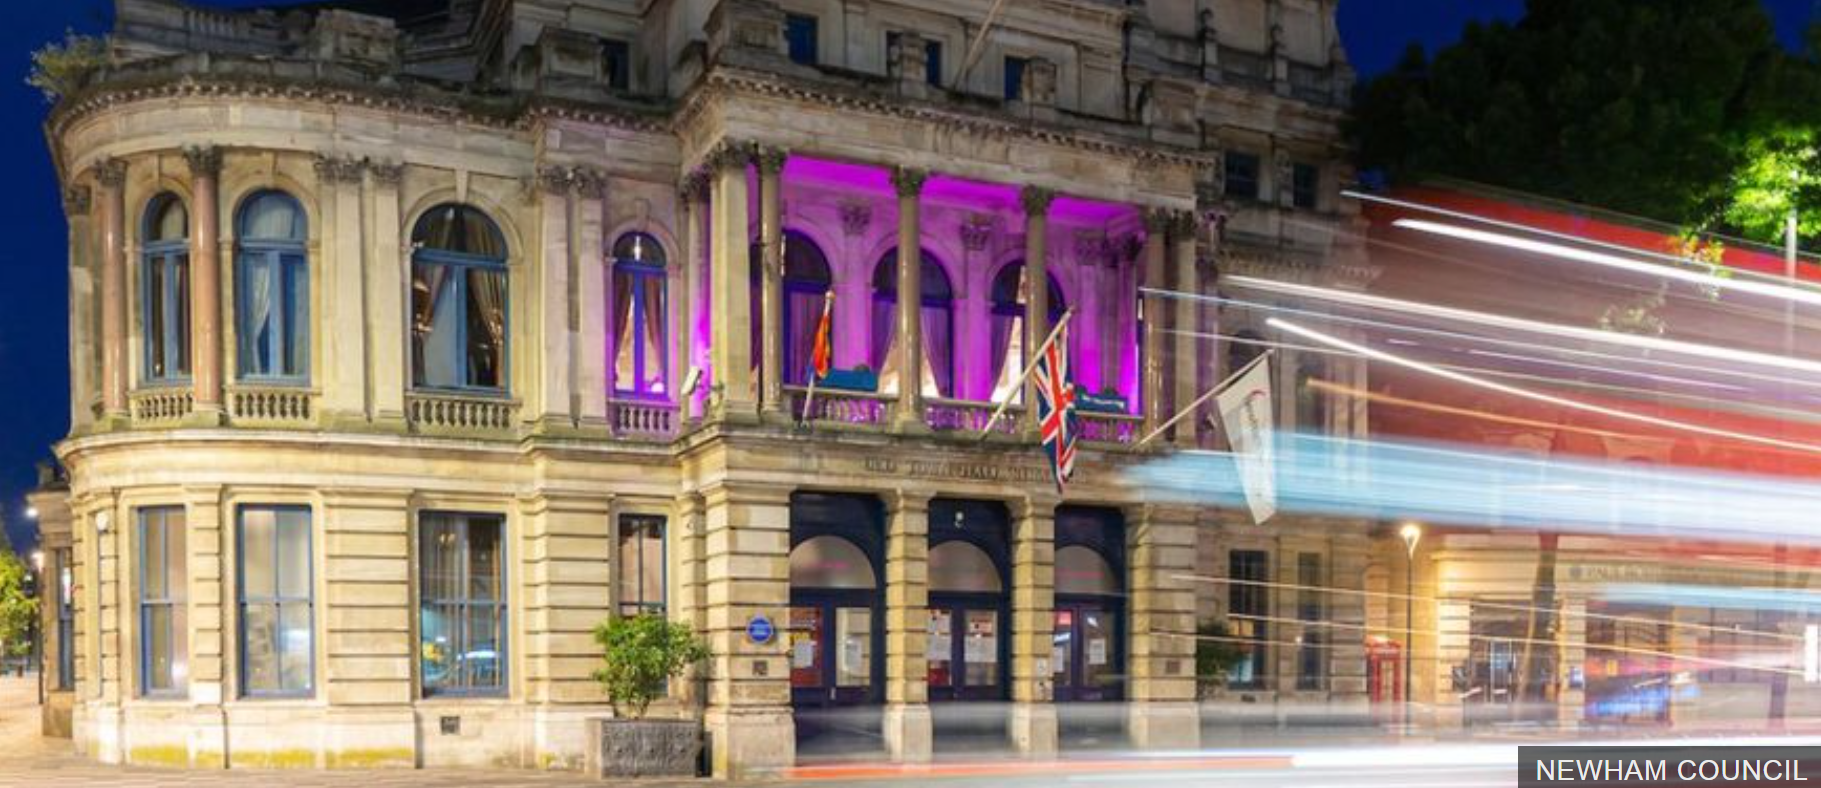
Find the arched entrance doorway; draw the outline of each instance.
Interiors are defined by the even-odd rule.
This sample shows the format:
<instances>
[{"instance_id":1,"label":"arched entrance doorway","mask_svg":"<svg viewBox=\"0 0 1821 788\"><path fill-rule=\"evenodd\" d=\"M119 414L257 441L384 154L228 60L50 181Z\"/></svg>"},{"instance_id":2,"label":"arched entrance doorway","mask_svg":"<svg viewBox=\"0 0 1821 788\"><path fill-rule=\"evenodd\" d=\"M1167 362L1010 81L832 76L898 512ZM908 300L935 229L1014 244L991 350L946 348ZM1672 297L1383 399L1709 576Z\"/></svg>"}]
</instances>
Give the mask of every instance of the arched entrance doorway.
<instances>
[{"instance_id":1,"label":"arched entrance doorway","mask_svg":"<svg viewBox=\"0 0 1821 788\"><path fill-rule=\"evenodd\" d=\"M996 750L1004 746L1007 734L1002 702L1009 698L1010 653L1008 588L1009 564L1006 509L999 503L937 499L931 502L928 551L929 607L927 654L928 681L936 748L944 751Z\"/></svg>"},{"instance_id":2,"label":"arched entrance doorway","mask_svg":"<svg viewBox=\"0 0 1821 788\"><path fill-rule=\"evenodd\" d=\"M1108 703L1125 699L1125 646L1124 519L1117 510L1082 507L1059 507L1056 519L1054 631L1051 658L1054 697L1059 706L1060 733L1068 747L1123 744L1123 719L1117 708Z\"/></svg>"},{"instance_id":3,"label":"arched entrance doorway","mask_svg":"<svg viewBox=\"0 0 1821 788\"><path fill-rule=\"evenodd\" d=\"M802 493L792 496L790 565L791 605L789 620L792 698L799 753L810 757L882 749L879 706L883 696L883 631L882 594L883 520L878 500L862 496Z\"/></svg>"}]
</instances>

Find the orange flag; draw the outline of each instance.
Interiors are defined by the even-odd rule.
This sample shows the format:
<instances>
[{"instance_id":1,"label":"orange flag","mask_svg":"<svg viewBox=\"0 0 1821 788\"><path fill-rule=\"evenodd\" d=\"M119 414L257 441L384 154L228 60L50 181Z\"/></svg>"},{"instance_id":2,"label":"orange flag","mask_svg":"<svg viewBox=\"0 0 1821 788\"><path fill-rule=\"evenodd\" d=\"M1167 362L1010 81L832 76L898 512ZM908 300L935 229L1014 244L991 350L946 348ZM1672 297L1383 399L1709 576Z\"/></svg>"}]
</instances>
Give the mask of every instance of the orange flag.
<instances>
[{"instance_id":1,"label":"orange flag","mask_svg":"<svg viewBox=\"0 0 1821 788\"><path fill-rule=\"evenodd\" d=\"M824 378L831 371L832 349L830 340L832 303L835 297L832 290L825 293L824 308L815 333L812 355L812 363L816 378Z\"/></svg>"}]
</instances>

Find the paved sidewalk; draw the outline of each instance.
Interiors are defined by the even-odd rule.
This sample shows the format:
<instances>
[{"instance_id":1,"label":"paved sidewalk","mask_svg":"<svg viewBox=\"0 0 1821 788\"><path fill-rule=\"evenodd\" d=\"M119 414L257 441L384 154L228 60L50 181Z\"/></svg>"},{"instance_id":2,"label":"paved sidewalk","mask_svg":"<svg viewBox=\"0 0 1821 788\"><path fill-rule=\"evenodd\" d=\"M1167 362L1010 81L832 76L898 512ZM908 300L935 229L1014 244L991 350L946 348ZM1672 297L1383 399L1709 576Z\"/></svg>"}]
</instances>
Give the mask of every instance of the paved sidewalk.
<instances>
[{"instance_id":1,"label":"paved sidewalk","mask_svg":"<svg viewBox=\"0 0 1821 788\"><path fill-rule=\"evenodd\" d=\"M102 765L75 754L68 740L41 737L36 677L0 677L0 788L275 788L583 788L606 788L610 784L573 773L493 770L270 771L242 770L182 770ZM707 781L639 782L639 788L710 785Z\"/></svg>"}]
</instances>

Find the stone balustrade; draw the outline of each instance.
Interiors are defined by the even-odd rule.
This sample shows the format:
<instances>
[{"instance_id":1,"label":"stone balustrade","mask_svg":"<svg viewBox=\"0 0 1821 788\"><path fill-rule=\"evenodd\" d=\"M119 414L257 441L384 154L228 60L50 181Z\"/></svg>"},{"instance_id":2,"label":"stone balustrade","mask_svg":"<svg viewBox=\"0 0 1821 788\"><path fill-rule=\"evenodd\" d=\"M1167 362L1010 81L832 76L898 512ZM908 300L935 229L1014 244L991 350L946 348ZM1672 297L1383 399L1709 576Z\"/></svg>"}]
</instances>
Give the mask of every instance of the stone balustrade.
<instances>
[{"instance_id":1,"label":"stone balustrade","mask_svg":"<svg viewBox=\"0 0 1821 788\"><path fill-rule=\"evenodd\" d=\"M444 434L511 430L519 405L516 401L502 399L452 394L414 392L407 396L407 418L415 431Z\"/></svg>"},{"instance_id":2,"label":"stone balustrade","mask_svg":"<svg viewBox=\"0 0 1821 788\"><path fill-rule=\"evenodd\" d=\"M189 386L141 389L129 395L129 404L132 421L136 424L151 424L170 423L180 421L193 411L194 400L192 390Z\"/></svg>"},{"instance_id":3,"label":"stone balustrade","mask_svg":"<svg viewBox=\"0 0 1821 788\"><path fill-rule=\"evenodd\" d=\"M623 437L667 440L675 435L678 409L673 403L633 400L617 400L610 402L614 435Z\"/></svg>"},{"instance_id":4,"label":"stone balustrade","mask_svg":"<svg viewBox=\"0 0 1821 788\"><path fill-rule=\"evenodd\" d=\"M314 423L316 391L291 387L229 386L227 400L229 418L233 424L257 426L300 426Z\"/></svg>"},{"instance_id":5,"label":"stone balustrade","mask_svg":"<svg viewBox=\"0 0 1821 788\"><path fill-rule=\"evenodd\" d=\"M996 403L945 399L931 399L926 406L926 422L931 429L939 432L954 431L977 433L985 429L994 410L998 407ZM1016 435L1022 430L1023 408L1015 405L1007 408L999 420L993 424L993 433L1005 435Z\"/></svg>"},{"instance_id":6,"label":"stone balustrade","mask_svg":"<svg viewBox=\"0 0 1821 788\"><path fill-rule=\"evenodd\" d=\"M791 414L798 420L841 425L882 427L887 423L891 407L896 397L870 392L860 392L817 388L813 402L807 401L808 389L790 386L787 390L791 401ZM805 419L805 407L810 407L811 411Z\"/></svg>"},{"instance_id":7,"label":"stone balustrade","mask_svg":"<svg viewBox=\"0 0 1821 788\"><path fill-rule=\"evenodd\" d=\"M1124 414L1115 414L1078 411L1078 417L1082 432L1081 439L1088 442L1121 445L1130 445L1135 443L1142 437L1143 417Z\"/></svg>"}]
</instances>

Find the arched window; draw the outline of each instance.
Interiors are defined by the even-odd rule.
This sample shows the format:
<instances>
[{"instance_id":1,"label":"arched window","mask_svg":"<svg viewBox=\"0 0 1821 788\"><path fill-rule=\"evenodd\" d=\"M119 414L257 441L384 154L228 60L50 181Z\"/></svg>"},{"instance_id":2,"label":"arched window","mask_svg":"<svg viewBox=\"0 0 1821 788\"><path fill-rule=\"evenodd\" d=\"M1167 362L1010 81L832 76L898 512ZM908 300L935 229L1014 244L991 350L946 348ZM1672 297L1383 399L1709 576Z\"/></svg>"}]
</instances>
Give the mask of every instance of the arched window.
<instances>
[{"instance_id":1,"label":"arched window","mask_svg":"<svg viewBox=\"0 0 1821 788\"><path fill-rule=\"evenodd\" d=\"M1108 561L1099 553L1086 546L1072 545L1057 549L1055 553L1055 594L1116 596L1124 594L1122 584Z\"/></svg>"},{"instance_id":2,"label":"arched window","mask_svg":"<svg viewBox=\"0 0 1821 788\"><path fill-rule=\"evenodd\" d=\"M613 335L615 339L615 390L618 394L640 397L660 398L667 394L668 348L666 277L666 252L654 237L639 231L621 235L612 248Z\"/></svg>"},{"instance_id":3,"label":"arched window","mask_svg":"<svg viewBox=\"0 0 1821 788\"><path fill-rule=\"evenodd\" d=\"M309 277L306 252L307 220L299 204L290 195L277 191L261 191L246 199L237 216L236 304L239 375L244 378L302 382L307 378L309 349Z\"/></svg>"},{"instance_id":4,"label":"arched window","mask_svg":"<svg viewBox=\"0 0 1821 788\"><path fill-rule=\"evenodd\" d=\"M992 311L990 346L992 355L990 368L996 370L991 398L995 403L1009 398L1013 401L1021 401L1022 390L1018 378L1026 363L1023 332L1026 299L1023 261L1016 261L1001 268L994 278L991 289ZM1052 327L1066 310L1066 303L1060 288L1052 276L1048 278L1048 311Z\"/></svg>"},{"instance_id":5,"label":"arched window","mask_svg":"<svg viewBox=\"0 0 1821 788\"><path fill-rule=\"evenodd\" d=\"M928 558L929 591L934 592L965 593L1000 593L1004 588L998 569L985 551L975 544L959 540L949 540L929 549Z\"/></svg>"},{"instance_id":6,"label":"arched window","mask_svg":"<svg viewBox=\"0 0 1821 788\"><path fill-rule=\"evenodd\" d=\"M871 563L863 551L851 541L838 536L822 535L807 539L791 550L789 557L790 584L793 588L873 590L877 588L877 580Z\"/></svg>"},{"instance_id":7,"label":"arched window","mask_svg":"<svg viewBox=\"0 0 1821 788\"><path fill-rule=\"evenodd\" d=\"M476 208L458 204L444 204L432 209L418 221L413 231L412 289L413 385L424 388L503 391L506 387L508 297L505 242L496 224Z\"/></svg>"},{"instance_id":8,"label":"arched window","mask_svg":"<svg viewBox=\"0 0 1821 788\"><path fill-rule=\"evenodd\" d=\"M181 382L190 375L190 314L189 219L186 207L176 195L166 192L156 196L148 203L143 220L142 310L142 327L145 343L145 378L151 382Z\"/></svg>"},{"instance_id":9,"label":"arched window","mask_svg":"<svg viewBox=\"0 0 1821 788\"><path fill-rule=\"evenodd\" d=\"M824 299L832 284L832 276L825 254L810 238L796 231L786 230L784 234L784 256L782 316L784 332L783 348L785 368L784 383L792 385L807 384L816 328L822 314ZM762 361L762 321L760 291L761 256L755 243L752 252L752 292L751 343L754 365Z\"/></svg>"},{"instance_id":10,"label":"arched window","mask_svg":"<svg viewBox=\"0 0 1821 788\"><path fill-rule=\"evenodd\" d=\"M920 312L924 351L923 368L920 376L922 393L927 396L950 397L954 391L953 289L941 261L924 249L920 271L921 307ZM884 254L875 266L872 284L873 291L871 364L880 372L879 392L894 395L899 390L900 366L895 355L896 350L898 251L894 249Z\"/></svg>"}]
</instances>

